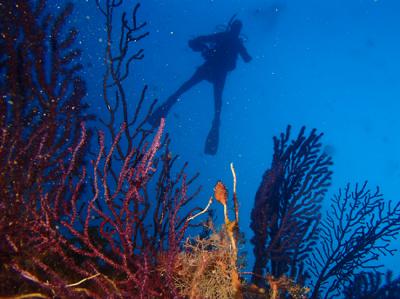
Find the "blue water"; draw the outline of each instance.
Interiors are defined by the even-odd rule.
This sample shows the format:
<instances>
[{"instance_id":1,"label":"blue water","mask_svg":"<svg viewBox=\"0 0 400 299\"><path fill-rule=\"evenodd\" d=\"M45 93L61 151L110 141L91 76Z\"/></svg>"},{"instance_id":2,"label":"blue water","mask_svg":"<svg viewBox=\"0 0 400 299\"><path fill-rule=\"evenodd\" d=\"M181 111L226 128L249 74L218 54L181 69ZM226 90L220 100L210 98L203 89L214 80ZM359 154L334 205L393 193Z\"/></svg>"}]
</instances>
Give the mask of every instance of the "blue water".
<instances>
[{"instance_id":1,"label":"blue water","mask_svg":"<svg viewBox=\"0 0 400 299\"><path fill-rule=\"evenodd\" d=\"M234 162L238 179L238 195L240 202L240 227L248 240L253 236L249 226L254 197L264 171L270 166L272 155L272 137L284 131L288 124L292 124L294 136L304 124L309 129L315 128L325 134L322 141L334 160L332 184L324 202L324 208L328 207L330 197L348 182L361 182L368 180L371 187L379 185L386 199L397 202L400 198L399 186L400 176L399 102L400 98L400 19L398 15L400 2L393 0L322 1L316 0L298 1L224 0L207 1L191 0L145 0L139 11L139 18L148 22L147 29L151 34L139 44L145 49L145 59L135 64L131 71L130 83L126 90L134 105L144 83L149 85L148 98L163 101L185 81L203 61L200 55L190 50L186 41L196 36L215 32L218 25L226 25L233 13L244 22L242 34L246 37L245 45L253 59L248 65L239 59L236 70L229 74L223 96L222 120L218 153L214 156L205 155L203 151L205 139L211 124L213 113L213 95L211 85L204 81L182 96L167 118L167 130L172 136L171 150L181 156L180 162L189 161L188 173L201 172L197 183L203 186L203 190L196 200L196 205L205 206L216 181L222 179L231 190L233 183L228 163ZM86 66L85 77L89 82L88 100L94 113L101 117L103 107L102 98L102 72L105 36L103 20L93 1L76 1L73 25L79 28L83 51L83 60ZM390 264L397 261L396 257L382 257L381 262L398 273ZM248 244L242 249L248 251L248 263L252 266L251 246ZM399 245L393 242L393 248L400 249ZM124 1L128 10L130 1ZM222 214L217 218L222 221Z\"/></svg>"}]
</instances>

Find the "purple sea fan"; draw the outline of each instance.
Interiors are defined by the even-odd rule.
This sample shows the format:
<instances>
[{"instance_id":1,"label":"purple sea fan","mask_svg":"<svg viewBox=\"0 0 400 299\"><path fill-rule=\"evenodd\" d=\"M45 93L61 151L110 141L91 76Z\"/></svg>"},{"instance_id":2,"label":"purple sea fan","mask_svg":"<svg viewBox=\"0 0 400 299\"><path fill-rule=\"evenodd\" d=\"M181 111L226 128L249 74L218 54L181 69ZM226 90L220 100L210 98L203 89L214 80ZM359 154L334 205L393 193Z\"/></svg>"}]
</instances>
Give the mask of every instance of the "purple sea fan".
<instances>
[{"instance_id":1,"label":"purple sea fan","mask_svg":"<svg viewBox=\"0 0 400 299\"><path fill-rule=\"evenodd\" d=\"M306 137L304 126L295 140L290 140L290 125L285 132L278 138L274 137L274 152L271 167L264 173L262 181L256 195L251 217L251 225L254 235L251 241L254 246L255 263L253 269L253 282L261 286L265 284L265 280L261 278L267 272L276 277L285 274L294 279L299 283L303 283L307 274L303 264L315 243L318 233L317 227L320 221L320 204L330 184L332 173L329 169L332 163L331 158L322 152L320 140L323 134L317 134L315 129Z\"/></svg>"},{"instance_id":2,"label":"purple sea fan","mask_svg":"<svg viewBox=\"0 0 400 299\"><path fill-rule=\"evenodd\" d=\"M371 269L375 270L381 266L376 263L381 254L391 255L396 251L390 248L390 242L400 233L400 202L393 205L391 201L385 201L378 187L375 191L369 190L366 182L361 185L356 184L353 190L349 183L344 189L340 189L337 195L333 196L331 207L326 218L321 224L321 244L316 247L309 262L311 271L315 280L313 291L311 298L331 298L341 294L342 290L355 278L356 271Z\"/></svg>"}]
</instances>

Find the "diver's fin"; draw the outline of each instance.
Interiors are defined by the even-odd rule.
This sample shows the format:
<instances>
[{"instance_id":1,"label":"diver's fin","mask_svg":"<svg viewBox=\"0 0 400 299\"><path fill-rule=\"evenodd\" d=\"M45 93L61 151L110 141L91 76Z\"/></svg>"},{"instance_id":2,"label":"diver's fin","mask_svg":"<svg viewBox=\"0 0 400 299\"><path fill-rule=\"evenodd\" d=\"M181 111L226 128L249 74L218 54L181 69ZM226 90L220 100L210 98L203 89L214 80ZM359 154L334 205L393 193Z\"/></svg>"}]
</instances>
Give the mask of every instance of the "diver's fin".
<instances>
[{"instance_id":1,"label":"diver's fin","mask_svg":"<svg viewBox=\"0 0 400 299\"><path fill-rule=\"evenodd\" d=\"M154 128L158 127L160 123L160 119L164 116L157 112L159 112L159 110L157 110L152 114L151 114L147 120L148 123Z\"/></svg>"},{"instance_id":2,"label":"diver's fin","mask_svg":"<svg viewBox=\"0 0 400 299\"><path fill-rule=\"evenodd\" d=\"M165 118L168 112L170 107L167 106L169 105L164 104L159 107L151 114L147 120L148 123L154 128L158 127L160 124L161 118Z\"/></svg>"},{"instance_id":3,"label":"diver's fin","mask_svg":"<svg viewBox=\"0 0 400 299\"><path fill-rule=\"evenodd\" d=\"M217 153L219 140L219 127L215 125L213 125L207 137L204 150L205 154L211 155L215 155Z\"/></svg>"}]
</instances>

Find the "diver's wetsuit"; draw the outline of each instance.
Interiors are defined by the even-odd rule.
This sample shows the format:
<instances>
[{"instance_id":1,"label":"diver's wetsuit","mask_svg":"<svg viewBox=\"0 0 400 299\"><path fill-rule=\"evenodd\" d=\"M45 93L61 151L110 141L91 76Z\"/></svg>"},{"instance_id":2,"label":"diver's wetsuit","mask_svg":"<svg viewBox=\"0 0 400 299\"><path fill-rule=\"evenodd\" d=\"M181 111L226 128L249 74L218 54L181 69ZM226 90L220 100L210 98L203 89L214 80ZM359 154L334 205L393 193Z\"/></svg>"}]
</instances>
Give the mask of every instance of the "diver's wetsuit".
<instances>
[{"instance_id":1,"label":"diver's wetsuit","mask_svg":"<svg viewBox=\"0 0 400 299\"><path fill-rule=\"evenodd\" d=\"M208 135L205 146L205 153L213 155L216 154L218 146L221 109L222 105L222 95L227 73L235 69L238 55L240 55L245 62L249 62L251 58L239 37L240 32L242 25L240 21L236 19L227 31L205 36L200 36L188 42L189 46L195 51L200 51L205 59L204 64L197 68L192 77L187 81L159 107L151 116L148 122L155 127L159 124L160 118L165 117L170 109L177 101L180 96L199 82L206 80L213 84L214 90L214 101L215 111L211 129Z\"/></svg>"}]
</instances>

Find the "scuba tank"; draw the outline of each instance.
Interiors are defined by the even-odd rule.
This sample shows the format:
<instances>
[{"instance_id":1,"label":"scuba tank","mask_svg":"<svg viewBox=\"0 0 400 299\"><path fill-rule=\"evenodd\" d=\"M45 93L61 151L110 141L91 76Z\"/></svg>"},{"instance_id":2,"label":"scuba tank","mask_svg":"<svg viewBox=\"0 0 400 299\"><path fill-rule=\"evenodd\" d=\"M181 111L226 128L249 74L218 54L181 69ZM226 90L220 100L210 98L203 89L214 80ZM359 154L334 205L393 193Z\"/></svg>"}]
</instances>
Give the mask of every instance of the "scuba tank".
<instances>
[{"instance_id":1,"label":"scuba tank","mask_svg":"<svg viewBox=\"0 0 400 299\"><path fill-rule=\"evenodd\" d=\"M195 52L201 52L202 57L206 60L207 60L213 57L215 53L215 48L213 44L208 42L205 42L201 41L201 37L197 37L188 41L188 46ZM220 30L227 32L231 30L231 27L236 18L237 14L234 14L229 20L228 24L224 30Z\"/></svg>"}]
</instances>

